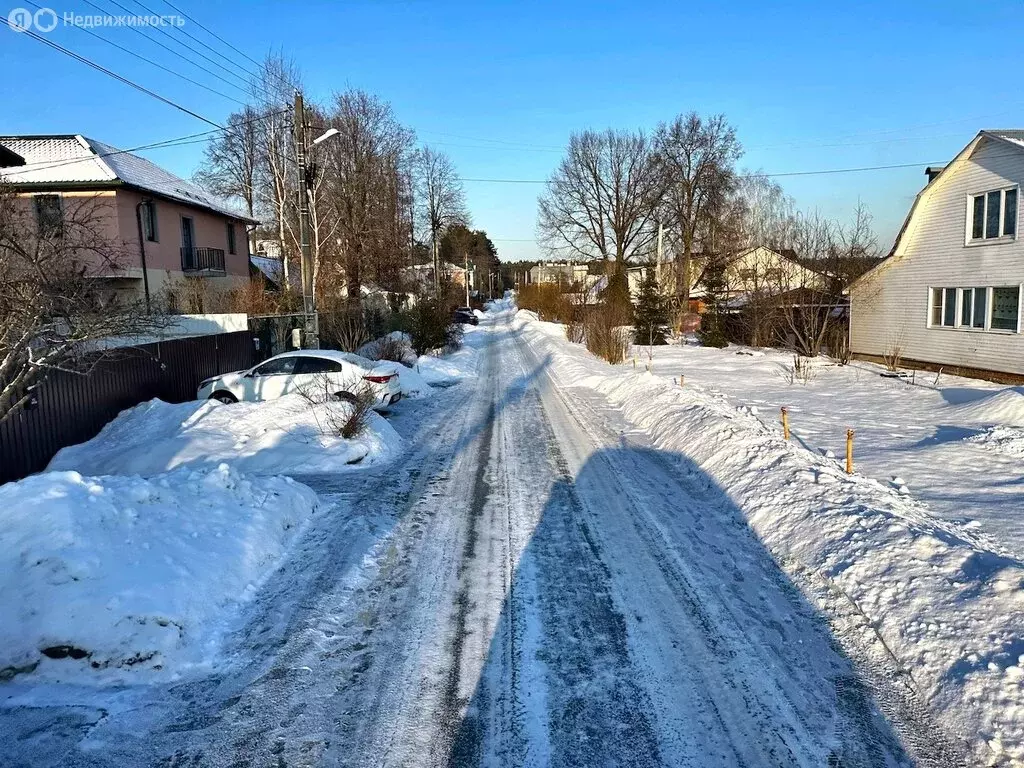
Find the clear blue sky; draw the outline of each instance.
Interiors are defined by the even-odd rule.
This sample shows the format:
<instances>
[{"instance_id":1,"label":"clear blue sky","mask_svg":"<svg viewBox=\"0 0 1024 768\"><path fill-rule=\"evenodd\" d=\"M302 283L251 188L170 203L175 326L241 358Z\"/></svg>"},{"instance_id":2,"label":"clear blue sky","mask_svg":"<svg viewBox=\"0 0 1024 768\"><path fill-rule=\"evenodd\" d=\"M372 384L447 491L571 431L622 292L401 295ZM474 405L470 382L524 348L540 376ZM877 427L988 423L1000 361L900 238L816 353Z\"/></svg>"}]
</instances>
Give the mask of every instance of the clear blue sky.
<instances>
[{"instance_id":1,"label":"clear blue sky","mask_svg":"<svg viewBox=\"0 0 1024 768\"><path fill-rule=\"evenodd\" d=\"M587 127L652 128L680 112L725 113L746 147L743 167L780 172L919 162L918 168L778 179L801 207L845 217L861 197L873 212L881 246L888 247L923 180L924 164L948 160L981 128L1024 128L1024 99L1019 80L1024 2L996 0L983 4L920 2L841 3L736 1L726 4L667 2L449 2L430 0L296 3L172 0L177 6L258 60L271 48L295 58L314 99L351 85L371 91L392 102L399 119L416 130L420 140L450 152L465 178L544 179L553 169L570 132ZM0 81L5 118L0 133L80 133L124 148L197 132L209 127L5 27L0 33L5 76ZM536 257L534 238L537 185L465 183L474 223L492 234L504 259ZM46 36L220 122L237 106L138 61L75 28L59 27ZM220 90L228 87L125 28L107 28L99 33ZM148 152L149 158L186 177L202 158L200 145ZM49 3L56 12L97 13L85 0ZM174 13L162 0L142 0L156 13ZM210 45L251 67L250 63L212 40ZM112 13L124 13L107 0L91 0ZM118 0L133 12L146 13L134 0ZM204 31L186 22L186 30L207 41Z\"/></svg>"}]
</instances>

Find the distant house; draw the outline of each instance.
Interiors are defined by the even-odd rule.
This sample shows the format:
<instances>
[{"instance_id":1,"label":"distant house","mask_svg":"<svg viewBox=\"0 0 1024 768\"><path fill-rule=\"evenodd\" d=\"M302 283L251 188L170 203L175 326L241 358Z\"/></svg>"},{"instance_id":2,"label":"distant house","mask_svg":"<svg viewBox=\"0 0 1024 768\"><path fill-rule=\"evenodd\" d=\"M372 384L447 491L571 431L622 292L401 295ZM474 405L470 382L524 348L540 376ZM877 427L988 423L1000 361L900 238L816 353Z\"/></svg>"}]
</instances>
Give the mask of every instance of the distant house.
<instances>
[{"instance_id":1,"label":"distant house","mask_svg":"<svg viewBox=\"0 0 1024 768\"><path fill-rule=\"evenodd\" d=\"M126 256L114 269L98 270L94 277L110 282L111 288L143 295L146 275L151 295L188 276L211 281L211 287L227 289L243 284L249 279L250 269L247 227L258 222L236 211L201 188L170 173L143 158L80 135L27 136L0 136L0 179L21 197L31 198L39 226L53 226L61 221L67 208L88 198L96 200L97 220L109 241L122 245Z\"/></svg>"},{"instance_id":2,"label":"distant house","mask_svg":"<svg viewBox=\"0 0 1024 768\"><path fill-rule=\"evenodd\" d=\"M432 262L413 265L407 268L408 275L422 287L428 287L433 285L434 275L434 267ZM441 275L453 284L462 287L466 286L467 272L465 268L448 262L441 262Z\"/></svg>"},{"instance_id":3,"label":"distant house","mask_svg":"<svg viewBox=\"0 0 1024 768\"><path fill-rule=\"evenodd\" d=\"M1013 382L1024 381L1024 339L1021 322L1024 275L1024 246L1019 239L1019 193L1024 174L1024 131L1014 130L981 131L945 168L929 168L927 185L918 194L888 258L851 285L851 351L858 357L879 361L898 352L903 364Z\"/></svg>"},{"instance_id":4,"label":"distant house","mask_svg":"<svg viewBox=\"0 0 1024 768\"><path fill-rule=\"evenodd\" d=\"M573 284L586 282L589 270L587 263L564 262L547 262L541 261L529 270L529 283L534 284L558 284L567 288Z\"/></svg>"}]
</instances>

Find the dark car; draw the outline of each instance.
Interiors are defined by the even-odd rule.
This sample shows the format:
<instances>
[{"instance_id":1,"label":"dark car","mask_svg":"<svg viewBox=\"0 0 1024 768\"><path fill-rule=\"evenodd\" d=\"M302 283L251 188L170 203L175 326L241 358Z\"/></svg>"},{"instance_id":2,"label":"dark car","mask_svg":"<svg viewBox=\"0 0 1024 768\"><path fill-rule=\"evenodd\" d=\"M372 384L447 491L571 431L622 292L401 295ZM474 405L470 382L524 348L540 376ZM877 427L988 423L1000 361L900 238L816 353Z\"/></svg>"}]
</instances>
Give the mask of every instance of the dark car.
<instances>
[{"instance_id":1,"label":"dark car","mask_svg":"<svg viewBox=\"0 0 1024 768\"><path fill-rule=\"evenodd\" d=\"M475 326L479 324L479 320L470 307L457 307L453 313L453 321L462 324L470 324Z\"/></svg>"}]
</instances>

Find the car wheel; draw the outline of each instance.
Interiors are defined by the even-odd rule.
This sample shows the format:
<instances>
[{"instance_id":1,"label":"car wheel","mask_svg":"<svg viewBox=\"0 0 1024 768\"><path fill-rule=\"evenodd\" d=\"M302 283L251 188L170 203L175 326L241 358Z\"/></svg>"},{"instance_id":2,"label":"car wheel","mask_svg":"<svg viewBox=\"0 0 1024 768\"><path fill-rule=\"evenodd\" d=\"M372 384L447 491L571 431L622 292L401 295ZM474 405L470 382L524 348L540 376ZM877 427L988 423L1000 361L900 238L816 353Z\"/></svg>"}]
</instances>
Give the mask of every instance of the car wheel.
<instances>
[{"instance_id":1,"label":"car wheel","mask_svg":"<svg viewBox=\"0 0 1024 768\"><path fill-rule=\"evenodd\" d=\"M229 392L221 391L211 395L209 399L216 400L224 404L233 404L238 402L237 398Z\"/></svg>"},{"instance_id":2,"label":"car wheel","mask_svg":"<svg viewBox=\"0 0 1024 768\"><path fill-rule=\"evenodd\" d=\"M335 394L332 399L336 401L347 402L352 403L356 403L358 399L353 393L345 391L346 392L340 392Z\"/></svg>"}]
</instances>

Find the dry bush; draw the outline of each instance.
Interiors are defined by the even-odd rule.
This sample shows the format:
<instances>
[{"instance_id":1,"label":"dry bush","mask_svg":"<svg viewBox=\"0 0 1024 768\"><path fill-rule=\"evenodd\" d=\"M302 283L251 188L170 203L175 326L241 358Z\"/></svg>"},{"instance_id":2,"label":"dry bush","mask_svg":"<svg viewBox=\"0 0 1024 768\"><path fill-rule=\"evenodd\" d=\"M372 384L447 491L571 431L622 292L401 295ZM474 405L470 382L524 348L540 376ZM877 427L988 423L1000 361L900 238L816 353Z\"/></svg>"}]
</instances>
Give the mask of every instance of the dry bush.
<instances>
[{"instance_id":1,"label":"dry bush","mask_svg":"<svg viewBox=\"0 0 1024 768\"><path fill-rule=\"evenodd\" d=\"M396 362L404 364L409 354L409 347L404 338L395 336L388 335L378 340L373 346L372 354L374 360L383 360Z\"/></svg>"},{"instance_id":2,"label":"dry bush","mask_svg":"<svg viewBox=\"0 0 1024 768\"><path fill-rule=\"evenodd\" d=\"M323 312L319 314L319 321L320 339L322 346L349 352L354 352L371 340L362 312L357 309L350 309L336 312Z\"/></svg>"},{"instance_id":3,"label":"dry bush","mask_svg":"<svg viewBox=\"0 0 1024 768\"><path fill-rule=\"evenodd\" d=\"M630 345L632 327L621 323L621 313L609 305L602 305L588 313L585 323L584 331L585 343L588 350L610 363L615 364L621 363L626 359Z\"/></svg>"},{"instance_id":4,"label":"dry bush","mask_svg":"<svg viewBox=\"0 0 1024 768\"><path fill-rule=\"evenodd\" d=\"M849 363L852 357L852 352L849 344L848 329L842 324L832 326L826 337L829 355L840 365L845 365Z\"/></svg>"},{"instance_id":5,"label":"dry bush","mask_svg":"<svg viewBox=\"0 0 1024 768\"><path fill-rule=\"evenodd\" d=\"M792 365L789 371L789 383L793 384L798 382L805 385L816 379L817 369L812 358L806 357L799 355L794 355Z\"/></svg>"},{"instance_id":6,"label":"dry bush","mask_svg":"<svg viewBox=\"0 0 1024 768\"><path fill-rule=\"evenodd\" d=\"M361 434L367 429L374 399L373 395L366 383L357 379L343 384L341 393L336 385L325 375L317 375L312 383L300 389L299 393L309 404L322 434L351 439ZM349 407L339 408L333 404L340 401ZM327 403L327 408L317 408Z\"/></svg>"},{"instance_id":7,"label":"dry bush","mask_svg":"<svg viewBox=\"0 0 1024 768\"><path fill-rule=\"evenodd\" d=\"M549 283L537 283L521 287L517 297L517 303L520 308L536 312L541 320L556 322L567 323L572 321L575 313L573 303L568 295L563 293L557 284Z\"/></svg>"},{"instance_id":8,"label":"dry bush","mask_svg":"<svg viewBox=\"0 0 1024 768\"><path fill-rule=\"evenodd\" d=\"M252 315L272 315L282 312L282 297L280 293L268 290L266 282L256 279L250 279L242 286L231 291L229 298L230 311Z\"/></svg>"},{"instance_id":9,"label":"dry bush","mask_svg":"<svg viewBox=\"0 0 1024 768\"><path fill-rule=\"evenodd\" d=\"M883 353L883 360L887 371L894 373L900 372L903 352L904 351L901 333L891 336Z\"/></svg>"},{"instance_id":10,"label":"dry bush","mask_svg":"<svg viewBox=\"0 0 1024 768\"><path fill-rule=\"evenodd\" d=\"M572 343L583 344L586 338L584 321L580 318L575 318L565 325L566 338Z\"/></svg>"}]
</instances>

